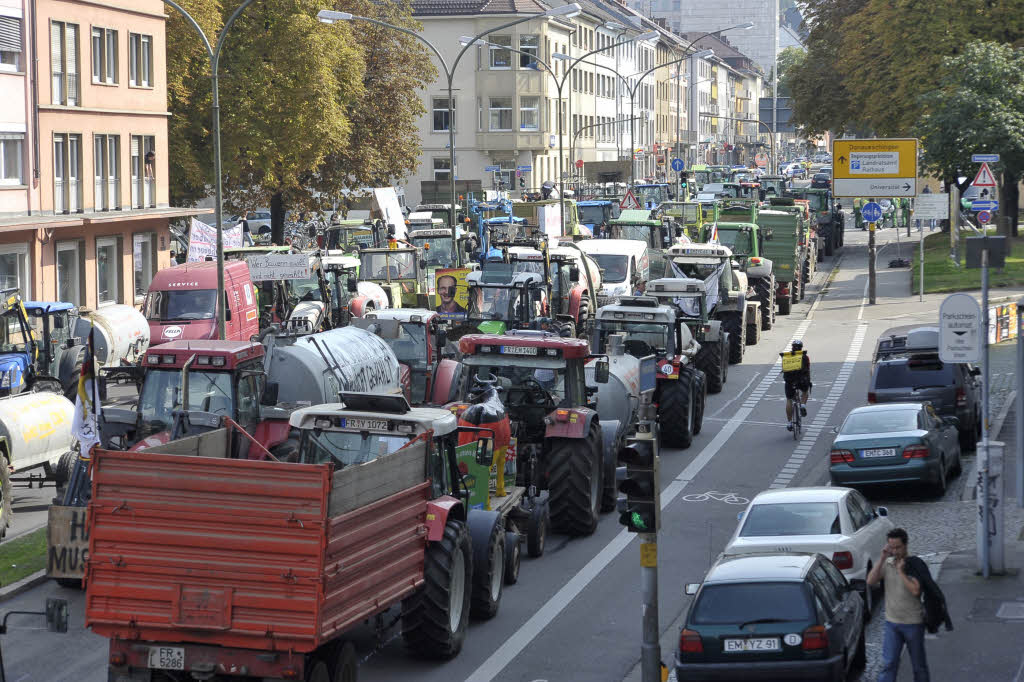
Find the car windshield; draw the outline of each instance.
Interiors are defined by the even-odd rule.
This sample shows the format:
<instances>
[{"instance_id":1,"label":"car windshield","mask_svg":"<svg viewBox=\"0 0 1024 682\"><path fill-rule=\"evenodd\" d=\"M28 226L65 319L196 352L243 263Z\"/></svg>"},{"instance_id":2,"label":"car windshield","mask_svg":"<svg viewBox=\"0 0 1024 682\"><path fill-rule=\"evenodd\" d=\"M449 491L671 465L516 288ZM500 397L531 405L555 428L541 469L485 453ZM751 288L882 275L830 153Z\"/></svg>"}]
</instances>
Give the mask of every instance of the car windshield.
<instances>
[{"instance_id":1,"label":"car windshield","mask_svg":"<svg viewBox=\"0 0 1024 682\"><path fill-rule=\"evenodd\" d=\"M597 205L595 206L579 206L580 221L586 224L600 224L607 220L606 210L609 208L604 205Z\"/></svg>"},{"instance_id":2,"label":"car windshield","mask_svg":"<svg viewBox=\"0 0 1024 682\"><path fill-rule=\"evenodd\" d=\"M812 611L802 584L798 582L777 582L755 583L706 584L701 591L688 619L689 623L697 625L737 625L763 619L771 619L775 621L807 621L813 618Z\"/></svg>"},{"instance_id":3,"label":"car windshield","mask_svg":"<svg viewBox=\"0 0 1024 682\"><path fill-rule=\"evenodd\" d=\"M734 254L741 255L748 255L751 251L751 238L750 231L745 229L724 229L719 226L718 235L719 241L722 245L731 249Z\"/></svg>"},{"instance_id":4,"label":"car windshield","mask_svg":"<svg viewBox=\"0 0 1024 682\"><path fill-rule=\"evenodd\" d=\"M181 406L181 381L182 373L180 369L147 369L139 398L138 407L145 433L149 434L167 430L172 425L172 410ZM233 396L231 379L232 375L228 372L215 372L189 371L188 405L190 410L201 410L223 416L233 417Z\"/></svg>"},{"instance_id":5,"label":"car windshield","mask_svg":"<svg viewBox=\"0 0 1024 682\"><path fill-rule=\"evenodd\" d=\"M929 387L953 387L955 383L953 373L953 366L936 359L932 361L917 361L911 360L904 362L883 363L877 366L874 386L876 390L893 389L917 389Z\"/></svg>"},{"instance_id":6,"label":"car windshield","mask_svg":"<svg viewBox=\"0 0 1024 682\"><path fill-rule=\"evenodd\" d=\"M793 536L806 535L828 535L839 534L841 530L838 506L835 502L809 502L802 503L754 504L745 516L743 525L739 533L740 537Z\"/></svg>"},{"instance_id":7,"label":"car windshield","mask_svg":"<svg viewBox=\"0 0 1024 682\"><path fill-rule=\"evenodd\" d=\"M621 224L613 226L613 232L614 238L623 239L629 239L642 241L648 243L650 236L650 227L646 225L629 225Z\"/></svg>"},{"instance_id":8,"label":"car windshield","mask_svg":"<svg viewBox=\"0 0 1024 682\"><path fill-rule=\"evenodd\" d=\"M470 297L469 317L479 319L504 321L508 322L517 319L516 307L520 302L522 290L509 287L494 286L477 286L470 289Z\"/></svg>"},{"instance_id":9,"label":"car windshield","mask_svg":"<svg viewBox=\"0 0 1024 682\"><path fill-rule=\"evenodd\" d=\"M300 301L321 301L322 299L318 278L314 276L307 279L295 280L287 280L287 285L293 298Z\"/></svg>"},{"instance_id":10,"label":"car windshield","mask_svg":"<svg viewBox=\"0 0 1024 682\"><path fill-rule=\"evenodd\" d=\"M24 352L28 346L28 339L26 335L27 329L22 327L18 307L12 307L5 313L0 320L0 349L4 352Z\"/></svg>"},{"instance_id":11,"label":"car windshield","mask_svg":"<svg viewBox=\"0 0 1024 682\"><path fill-rule=\"evenodd\" d=\"M839 431L840 435L860 435L912 431L918 429L918 409L893 410L887 409L851 413L847 417Z\"/></svg>"},{"instance_id":12,"label":"car windshield","mask_svg":"<svg viewBox=\"0 0 1024 682\"><path fill-rule=\"evenodd\" d=\"M528 392L532 387L535 391L538 384L549 395L556 406L569 406L566 387L567 367L563 360L538 358L537 356L521 356L503 355L499 357L468 356L464 361L471 367L471 376L484 381L490 381L495 377L501 390L499 395L503 403L507 404L510 390L523 389ZM516 402L520 403L524 399L514 390Z\"/></svg>"},{"instance_id":13,"label":"car windshield","mask_svg":"<svg viewBox=\"0 0 1024 682\"><path fill-rule=\"evenodd\" d=\"M413 245L423 248L423 258L428 266L433 266L445 268L453 267L455 263L454 252L452 245L453 241L451 237L430 236L432 237L413 237L412 240Z\"/></svg>"},{"instance_id":14,"label":"car windshield","mask_svg":"<svg viewBox=\"0 0 1024 682\"><path fill-rule=\"evenodd\" d=\"M313 464L332 463L339 469L355 464L362 464L399 450L410 441L410 436L364 432L351 432L329 431L303 430L299 448L299 462Z\"/></svg>"},{"instance_id":15,"label":"car windshield","mask_svg":"<svg viewBox=\"0 0 1024 682\"><path fill-rule=\"evenodd\" d=\"M598 335L598 348L603 349L607 347L607 337L612 334L625 332L627 336L625 347L627 353L636 357L644 357L651 354L668 355L674 354L674 336L671 327L667 324L648 322L632 322L602 319L598 323L597 329Z\"/></svg>"},{"instance_id":16,"label":"car windshield","mask_svg":"<svg viewBox=\"0 0 1024 682\"><path fill-rule=\"evenodd\" d=\"M601 254L591 253L590 255L598 264L602 271L602 278L605 283L621 283L625 281L628 275L629 263L629 257L624 255L616 254Z\"/></svg>"},{"instance_id":17,"label":"car windshield","mask_svg":"<svg viewBox=\"0 0 1024 682\"><path fill-rule=\"evenodd\" d=\"M216 301L216 290L196 290L149 291L144 304L144 315L148 320L165 321L213 319L215 315Z\"/></svg>"},{"instance_id":18,"label":"car windshield","mask_svg":"<svg viewBox=\"0 0 1024 682\"><path fill-rule=\"evenodd\" d=\"M416 277L415 261L416 253L411 251L397 252L364 252L360 256L361 267L360 273L363 278L384 280L405 279L412 279Z\"/></svg>"}]
</instances>

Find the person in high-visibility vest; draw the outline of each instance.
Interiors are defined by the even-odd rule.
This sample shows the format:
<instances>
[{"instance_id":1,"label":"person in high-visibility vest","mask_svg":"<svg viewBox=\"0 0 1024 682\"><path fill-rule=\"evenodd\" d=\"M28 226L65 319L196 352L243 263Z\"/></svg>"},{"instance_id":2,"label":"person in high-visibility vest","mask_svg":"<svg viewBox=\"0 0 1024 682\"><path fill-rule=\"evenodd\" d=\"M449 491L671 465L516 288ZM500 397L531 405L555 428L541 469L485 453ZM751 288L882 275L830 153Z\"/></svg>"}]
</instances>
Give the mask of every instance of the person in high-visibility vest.
<instances>
[{"instance_id":1,"label":"person in high-visibility vest","mask_svg":"<svg viewBox=\"0 0 1024 682\"><path fill-rule=\"evenodd\" d=\"M803 350L803 343L799 340L793 340L791 352L780 352L782 360L782 372L785 384L786 410L788 424L786 430L793 431L793 416L792 400L800 393L800 404L801 416L807 416L806 406L812 386L811 380L809 355Z\"/></svg>"}]
</instances>

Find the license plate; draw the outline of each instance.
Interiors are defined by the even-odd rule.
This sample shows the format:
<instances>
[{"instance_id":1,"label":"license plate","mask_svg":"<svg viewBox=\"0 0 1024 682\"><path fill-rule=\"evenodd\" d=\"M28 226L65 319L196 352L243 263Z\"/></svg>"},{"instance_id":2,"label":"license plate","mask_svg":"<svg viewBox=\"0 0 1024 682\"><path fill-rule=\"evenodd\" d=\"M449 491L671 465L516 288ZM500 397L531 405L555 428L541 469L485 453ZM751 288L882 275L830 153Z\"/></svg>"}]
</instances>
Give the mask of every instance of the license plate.
<instances>
[{"instance_id":1,"label":"license plate","mask_svg":"<svg viewBox=\"0 0 1024 682\"><path fill-rule=\"evenodd\" d=\"M501 354L520 355L537 355L538 351L538 347L520 346L501 346Z\"/></svg>"},{"instance_id":2,"label":"license plate","mask_svg":"<svg viewBox=\"0 0 1024 682\"><path fill-rule=\"evenodd\" d=\"M781 651L781 644L779 638L749 638L747 639L727 639L724 641L726 653L748 652L755 651Z\"/></svg>"},{"instance_id":3,"label":"license plate","mask_svg":"<svg viewBox=\"0 0 1024 682\"><path fill-rule=\"evenodd\" d=\"M377 431L388 431L388 420L352 418L343 418L341 421L341 428L355 429Z\"/></svg>"},{"instance_id":4,"label":"license plate","mask_svg":"<svg viewBox=\"0 0 1024 682\"><path fill-rule=\"evenodd\" d=\"M173 647L150 647L148 651L148 666L150 669L185 670L184 657L184 649Z\"/></svg>"},{"instance_id":5,"label":"license plate","mask_svg":"<svg viewBox=\"0 0 1024 682\"><path fill-rule=\"evenodd\" d=\"M875 458L892 457L896 456L896 450L893 448L880 448L876 449L866 449L861 451L862 458Z\"/></svg>"}]
</instances>

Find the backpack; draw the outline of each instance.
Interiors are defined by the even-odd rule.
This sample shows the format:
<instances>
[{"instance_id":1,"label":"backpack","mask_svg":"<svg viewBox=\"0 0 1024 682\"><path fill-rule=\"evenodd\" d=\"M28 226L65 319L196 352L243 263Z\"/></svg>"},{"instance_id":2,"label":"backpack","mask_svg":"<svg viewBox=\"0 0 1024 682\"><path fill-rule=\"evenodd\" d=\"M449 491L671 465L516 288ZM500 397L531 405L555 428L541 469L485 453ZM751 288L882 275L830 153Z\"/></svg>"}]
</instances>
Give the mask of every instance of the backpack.
<instances>
[{"instance_id":1,"label":"backpack","mask_svg":"<svg viewBox=\"0 0 1024 682\"><path fill-rule=\"evenodd\" d=\"M924 623L928 632L933 633L937 632L940 625L944 624L947 631L953 630L953 626L948 612L944 595L933 579L926 563L917 556L911 556L906 559L906 571L907 575L916 579L921 586L922 590L921 594L925 612Z\"/></svg>"}]
</instances>

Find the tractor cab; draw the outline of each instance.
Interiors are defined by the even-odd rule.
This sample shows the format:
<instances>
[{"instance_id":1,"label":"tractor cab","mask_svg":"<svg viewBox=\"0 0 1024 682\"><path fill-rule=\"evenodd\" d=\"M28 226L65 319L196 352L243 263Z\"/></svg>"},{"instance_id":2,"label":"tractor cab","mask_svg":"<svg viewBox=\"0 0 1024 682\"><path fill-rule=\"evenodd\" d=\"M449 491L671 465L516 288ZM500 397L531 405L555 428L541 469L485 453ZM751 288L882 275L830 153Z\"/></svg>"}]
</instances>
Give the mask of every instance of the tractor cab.
<instances>
[{"instance_id":1,"label":"tractor cab","mask_svg":"<svg viewBox=\"0 0 1024 682\"><path fill-rule=\"evenodd\" d=\"M469 290L469 308L466 322L486 333L502 333L510 329L522 329L542 325L548 321L545 314L548 306L549 290L542 275L532 272L515 272L511 263L490 264L486 270L469 272L466 279Z\"/></svg>"},{"instance_id":2,"label":"tractor cab","mask_svg":"<svg viewBox=\"0 0 1024 682\"><path fill-rule=\"evenodd\" d=\"M36 364L38 360L38 345L35 337L18 289L8 289L0 291L0 396L14 395L33 388L36 377Z\"/></svg>"},{"instance_id":3,"label":"tractor cab","mask_svg":"<svg viewBox=\"0 0 1024 682\"><path fill-rule=\"evenodd\" d=\"M378 248L364 249L360 251L360 280L379 284L388 295L390 307L426 307L427 300L425 282L426 262L423 258L423 253L419 248L399 246L395 248Z\"/></svg>"}]
</instances>

